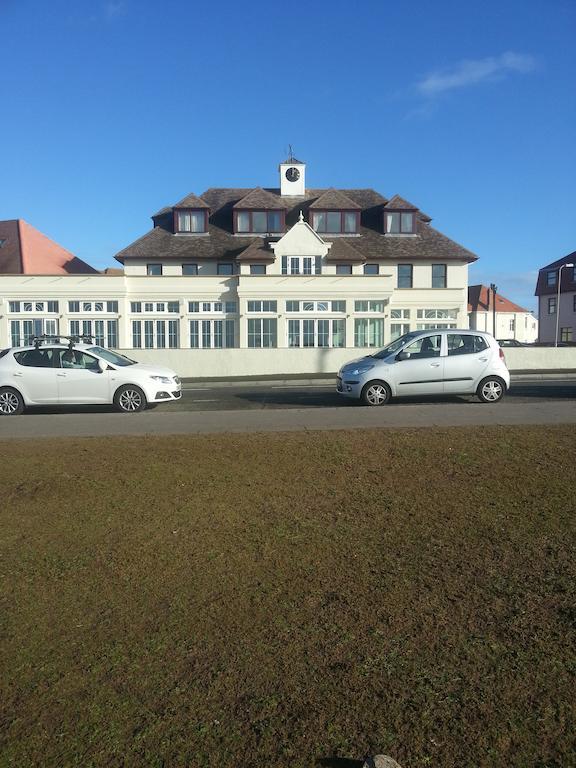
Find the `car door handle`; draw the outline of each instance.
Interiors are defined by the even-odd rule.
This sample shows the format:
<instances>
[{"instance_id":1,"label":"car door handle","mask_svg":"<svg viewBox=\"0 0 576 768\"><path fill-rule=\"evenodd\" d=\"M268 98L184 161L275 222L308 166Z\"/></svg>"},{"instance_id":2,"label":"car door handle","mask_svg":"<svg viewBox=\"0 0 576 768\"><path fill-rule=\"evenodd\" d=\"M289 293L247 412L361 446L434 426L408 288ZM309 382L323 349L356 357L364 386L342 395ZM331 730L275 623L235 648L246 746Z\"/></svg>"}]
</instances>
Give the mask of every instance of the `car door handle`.
<instances>
[{"instance_id":1,"label":"car door handle","mask_svg":"<svg viewBox=\"0 0 576 768\"><path fill-rule=\"evenodd\" d=\"M58 373L57 376L60 377L65 377L68 375L65 373Z\"/></svg>"},{"instance_id":2,"label":"car door handle","mask_svg":"<svg viewBox=\"0 0 576 768\"><path fill-rule=\"evenodd\" d=\"M14 377L23 377L23 374L21 373L13 373Z\"/></svg>"},{"instance_id":3,"label":"car door handle","mask_svg":"<svg viewBox=\"0 0 576 768\"><path fill-rule=\"evenodd\" d=\"M440 367L440 363L430 363L431 367L436 367L434 368Z\"/></svg>"},{"instance_id":4,"label":"car door handle","mask_svg":"<svg viewBox=\"0 0 576 768\"><path fill-rule=\"evenodd\" d=\"M487 362L488 360L489 359L485 357L481 357L480 359L479 357L479 361L483 362Z\"/></svg>"}]
</instances>

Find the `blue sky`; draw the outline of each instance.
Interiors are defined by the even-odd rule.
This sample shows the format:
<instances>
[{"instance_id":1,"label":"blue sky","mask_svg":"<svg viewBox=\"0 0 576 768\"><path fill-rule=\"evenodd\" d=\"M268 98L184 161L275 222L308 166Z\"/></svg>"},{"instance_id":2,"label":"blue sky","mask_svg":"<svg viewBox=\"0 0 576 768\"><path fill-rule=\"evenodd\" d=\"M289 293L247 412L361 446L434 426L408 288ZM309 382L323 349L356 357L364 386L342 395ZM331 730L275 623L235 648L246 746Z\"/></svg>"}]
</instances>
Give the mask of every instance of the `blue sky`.
<instances>
[{"instance_id":1,"label":"blue sky","mask_svg":"<svg viewBox=\"0 0 576 768\"><path fill-rule=\"evenodd\" d=\"M576 97L576 4L571 0L487 0L482 3L419 0L406 4L365 1L321 0L304 5L224 0L218 3L138 0L0 0L1 179L0 219L22 218L97 268L115 265L113 255L149 229L151 213L191 192L200 193L210 186L277 186L277 167L291 143L297 157L306 162L309 187L373 187L389 198L397 192L433 217L433 225L481 257L470 273L470 282L495 282L505 296L531 309L536 307L533 295L537 269L576 249L575 155Z\"/></svg>"}]
</instances>

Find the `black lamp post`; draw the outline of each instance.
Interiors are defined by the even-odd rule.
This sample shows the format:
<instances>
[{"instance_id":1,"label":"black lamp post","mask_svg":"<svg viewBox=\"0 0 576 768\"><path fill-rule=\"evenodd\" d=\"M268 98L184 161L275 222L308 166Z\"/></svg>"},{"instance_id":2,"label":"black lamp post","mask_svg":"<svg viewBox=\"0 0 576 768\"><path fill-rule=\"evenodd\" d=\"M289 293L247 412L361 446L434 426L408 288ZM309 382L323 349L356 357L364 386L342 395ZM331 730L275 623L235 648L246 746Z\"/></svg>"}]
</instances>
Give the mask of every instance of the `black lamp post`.
<instances>
[{"instance_id":1,"label":"black lamp post","mask_svg":"<svg viewBox=\"0 0 576 768\"><path fill-rule=\"evenodd\" d=\"M495 283L490 283L490 288L492 292L492 297L493 307L492 305L493 313L493 334L496 338L496 301L497 287Z\"/></svg>"}]
</instances>

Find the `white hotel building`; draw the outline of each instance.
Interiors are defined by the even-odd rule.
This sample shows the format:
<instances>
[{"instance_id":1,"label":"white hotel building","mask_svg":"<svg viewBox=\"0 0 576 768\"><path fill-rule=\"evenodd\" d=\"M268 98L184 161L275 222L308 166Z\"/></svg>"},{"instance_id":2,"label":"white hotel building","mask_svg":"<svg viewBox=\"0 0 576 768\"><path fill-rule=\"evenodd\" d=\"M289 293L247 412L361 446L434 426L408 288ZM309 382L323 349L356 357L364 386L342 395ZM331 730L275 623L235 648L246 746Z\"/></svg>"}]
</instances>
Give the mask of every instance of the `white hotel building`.
<instances>
[{"instance_id":1,"label":"white hotel building","mask_svg":"<svg viewBox=\"0 0 576 768\"><path fill-rule=\"evenodd\" d=\"M22 345L38 334L92 334L98 343L125 351L140 359L166 362L184 376L240 376L278 373L335 371L342 362L382 346L408 330L468 326L468 266L477 257L430 226L431 218L397 195L388 199L372 189L306 189L306 165L291 157L279 166L279 187L247 189L211 188L199 196L191 195L152 216L154 228L115 256L124 269L97 272L22 222L0 222L0 347Z\"/></svg>"}]
</instances>

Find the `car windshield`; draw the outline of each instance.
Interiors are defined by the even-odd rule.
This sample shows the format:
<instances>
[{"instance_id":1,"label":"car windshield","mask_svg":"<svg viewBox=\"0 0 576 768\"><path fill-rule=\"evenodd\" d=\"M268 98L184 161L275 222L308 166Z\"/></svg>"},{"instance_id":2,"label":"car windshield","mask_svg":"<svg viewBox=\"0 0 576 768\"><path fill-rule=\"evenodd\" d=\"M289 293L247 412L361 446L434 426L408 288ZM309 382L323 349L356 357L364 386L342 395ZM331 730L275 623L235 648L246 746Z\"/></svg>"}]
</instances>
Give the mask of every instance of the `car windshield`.
<instances>
[{"instance_id":1,"label":"car windshield","mask_svg":"<svg viewBox=\"0 0 576 768\"><path fill-rule=\"evenodd\" d=\"M378 352L372 355L373 358L382 359L399 351L399 350L413 339L421 335L421 330L416 332L410 332L393 341Z\"/></svg>"},{"instance_id":2,"label":"car windshield","mask_svg":"<svg viewBox=\"0 0 576 768\"><path fill-rule=\"evenodd\" d=\"M136 361L132 360L109 349L103 348L98 346L94 346L86 350L94 353L111 363L120 367L124 367L136 364Z\"/></svg>"}]
</instances>

